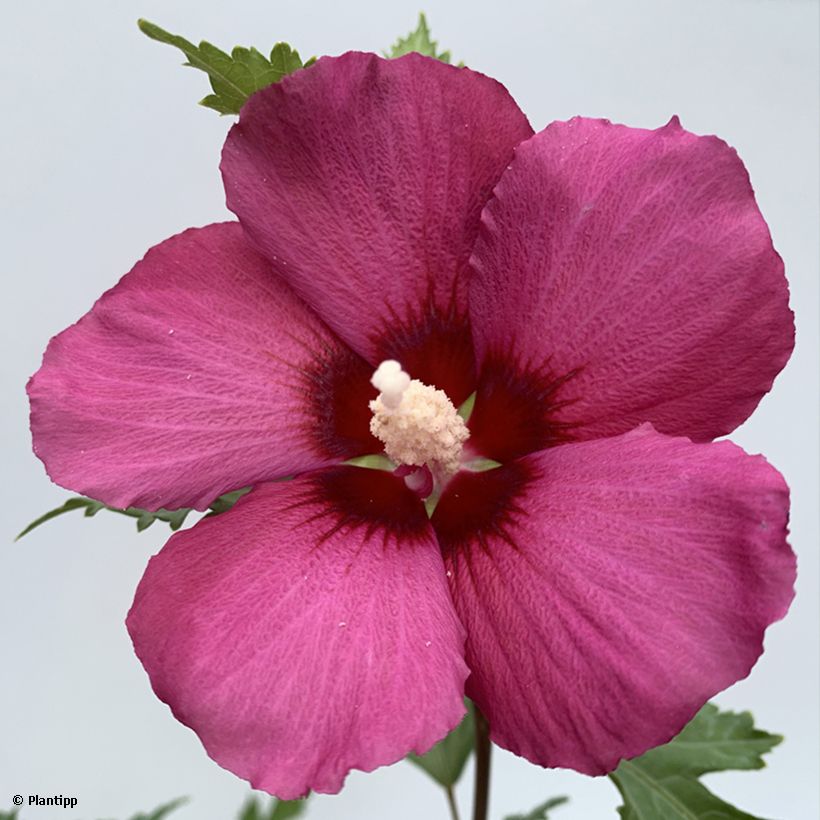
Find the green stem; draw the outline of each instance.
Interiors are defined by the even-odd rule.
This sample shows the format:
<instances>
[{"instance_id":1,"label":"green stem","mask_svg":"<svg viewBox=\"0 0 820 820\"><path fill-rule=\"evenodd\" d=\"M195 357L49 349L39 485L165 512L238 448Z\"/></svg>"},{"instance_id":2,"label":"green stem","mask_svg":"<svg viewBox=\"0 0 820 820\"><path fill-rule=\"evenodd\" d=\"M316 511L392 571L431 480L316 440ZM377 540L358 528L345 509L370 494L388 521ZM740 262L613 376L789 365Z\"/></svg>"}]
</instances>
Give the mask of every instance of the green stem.
<instances>
[{"instance_id":1,"label":"green stem","mask_svg":"<svg viewBox=\"0 0 820 820\"><path fill-rule=\"evenodd\" d=\"M486 820L489 805L490 763L491 747L489 733L489 725L487 720L477 707L475 707L475 752L476 756L475 773L474 804L473 820Z\"/></svg>"},{"instance_id":2,"label":"green stem","mask_svg":"<svg viewBox=\"0 0 820 820\"><path fill-rule=\"evenodd\" d=\"M446 794L451 817L451 820L460 820L459 814L454 794L452 785L448 785L446 788Z\"/></svg>"}]
</instances>

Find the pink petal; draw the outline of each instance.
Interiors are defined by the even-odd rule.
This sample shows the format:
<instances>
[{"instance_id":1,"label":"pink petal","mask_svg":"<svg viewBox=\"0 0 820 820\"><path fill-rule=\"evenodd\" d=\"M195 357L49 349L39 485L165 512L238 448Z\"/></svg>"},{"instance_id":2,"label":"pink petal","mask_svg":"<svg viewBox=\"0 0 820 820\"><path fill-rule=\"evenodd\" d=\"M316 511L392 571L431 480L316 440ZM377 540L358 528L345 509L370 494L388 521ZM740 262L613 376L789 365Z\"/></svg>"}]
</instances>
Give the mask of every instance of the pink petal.
<instances>
[{"instance_id":1,"label":"pink petal","mask_svg":"<svg viewBox=\"0 0 820 820\"><path fill-rule=\"evenodd\" d=\"M647 425L624 436L552 448L489 472L457 475L441 500L432 519L445 555L456 609L468 633L466 657L472 673L466 690L488 717L494 741L540 765L569 767L588 774L600 774L674 736L710 697L747 675L761 653L764 628L783 617L793 596L796 560L786 541L788 490L781 476L760 457L751 457L729 442L702 444L661 436Z\"/></svg>"},{"instance_id":2,"label":"pink petal","mask_svg":"<svg viewBox=\"0 0 820 820\"><path fill-rule=\"evenodd\" d=\"M252 96L226 141L222 163L228 205L276 268L344 340L374 364L385 358L398 358L411 375L446 390L457 403L474 389L474 368L466 314L467 263L477 232L481 210L517 144L533 134L525 118L501 84L483 75L414 54L390 61L371 54L349 53L337 58L327 58Z\"/></svg>"},{"instance_id":3,"label":"pink petal","mask_svg":"<svg viewBox=\"0 0 820 820\"><path fill-rule=\"evenodd\" d=\"M270 270L268 264L246 242L238 222L187 231L155 247L77 323L50 341L41 368L28 385L35 450L55 482L115 506L170 507L204 507L219 494L262 480L312 468L374 450L366 401L374 395L365 363L343 346Z\"/></svg>"},{"instance_id":4,"label":"pink petal","mask_svg":"<svg viewBox=\"0 0 820 820\"><path fill-rule=\"evenodd\" d=\"M506 458L543 447L563 429L582 439L622 433L647 420L663 432L705 440L730 432L751 413L789 357L793 344L793 325L782 261L772 246L769 231L757 207L746 170L734 150L715 137L699 137L683 130L676 119L656 131L627 128L603 120L578 119L554 124L520 146L483 214L483 226L472 261L476 273L469 300L478 358L490 367L481 391L498 395L540 395L558 383L523 450L503 452ZM502 411L476 402L474 429L496 430Z\"/></svg>"},{"instance_id":5,"label":"pink petal","mask_svg":"<svg viewBox=\"0 0 820 820\"><path fill-rule=\"evenodd\" d=\"M128 619L128 628L157 695L197 734L214 760L259 788L288 799L308 791L338 792L349 769L369 770L397 761L411 750L423 752L457 724L463 714L463 686L467 671L463 658L463 630L454 613L437 544L421 503L400 479L381 471L342 467L283 483L262 485L240 501L233 510L174 535L147 568Z\"/></svg>"}]
</instances>

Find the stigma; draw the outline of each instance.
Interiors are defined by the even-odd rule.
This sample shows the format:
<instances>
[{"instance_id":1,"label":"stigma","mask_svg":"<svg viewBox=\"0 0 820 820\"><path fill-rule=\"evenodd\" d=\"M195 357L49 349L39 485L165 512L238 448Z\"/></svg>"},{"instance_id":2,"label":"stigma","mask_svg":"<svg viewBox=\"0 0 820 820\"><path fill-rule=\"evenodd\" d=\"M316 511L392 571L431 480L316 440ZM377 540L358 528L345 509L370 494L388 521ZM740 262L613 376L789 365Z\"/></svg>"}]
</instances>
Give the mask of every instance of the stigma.
<instances>
[{"instance_id":1,"label":"stigma","mask_svg":"<svg viewBox=\"0 0 820 820\"><path fill-rule=\"evenodd\" d=\"M463 420L445 392L411 378L396 360L382 361L370 381L380 392L378 397L368 404L373 414L370 423L370 432L384 444L384 452L394 463L411 467L427 467L439 482L451 477L459 468L464 443L470 434Z\"/></svg>"}]
</instances>

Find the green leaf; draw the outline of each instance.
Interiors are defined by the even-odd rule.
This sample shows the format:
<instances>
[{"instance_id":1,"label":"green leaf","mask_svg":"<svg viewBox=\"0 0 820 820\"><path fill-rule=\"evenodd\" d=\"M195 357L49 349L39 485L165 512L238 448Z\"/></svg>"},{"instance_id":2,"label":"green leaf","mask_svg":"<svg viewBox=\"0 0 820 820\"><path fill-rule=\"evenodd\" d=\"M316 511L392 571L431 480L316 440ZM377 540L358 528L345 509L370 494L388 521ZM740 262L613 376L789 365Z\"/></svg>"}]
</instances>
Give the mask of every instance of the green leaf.
<instances>
[{"instance_id":1,"label":"green leaf","mask_svg":"<svg viewBox=\"0 0 820 820\"><path fill-rule=\"evenodd\" d=\"M18 540L42 524L62 514L78 509L84 509L84 516L90 517L96 514L100 510L105 508L104 504L87 498L79 497L71 497L61 506L51 510L38 518L27 526L16 536L15 541Z\"/></svg>"},{"instance_id":2,"label":"green leaf","mask_svg":"<svg viewBox=\"0 0 820 820\"><path fill-rule=\"evenodd\" d=\"M417 27L405 37L398 39L388 52L384 52L385 56L392 58L399 57L412 52L416 52L425 56L433 57L446 63L450 63L452 54L448 51L438 52L438 43L432 40L424 13L420 13Z\"/></svg>"},{"instance_id":3,"label":"green leaf","mask_svg":"<svg viewBox=\"0 0 820 820\"><path fill-rule=\"evenodd\" d=\"M277 800L274 805L269 815L268 820L287 820L301 815L305 810L305 799L293 800L287 801Z\"/></svg>"},{"instance_id":4,"label":"green leaf","mask_svg":"<svg viewBox=\"0 0 820 820\"><path fill-rule=\"evenodd\" d=\"M172 801L159 807L152 812L148 814L141 813L133 816L130 820L163 820L172 812L188 801L188 798L183 797Z\"/></svg>"},{"instance_id":5,"label":"green leaf","mask_svg":"<svg viewBox=\"0 0 820 820\"><path fill-rule=\"evenodd\" d=\"M238 820L287 820L301 815L305 810L307 798L292 800L274 800L266 810L255 797L251 797L243 807Z\"/></svg>"},{"instance_id":6,"label":"green leaf","mask_svg":"<svg viewBox=\"0 0 820 820\"><path fill-rule=\"evenodd\" d=\"M761 769L766 765L762 756L782 741L782 737L755 729L750 713L721 712L714 704L707 704L676 738L663 746L658 747L633 760L623 761L611 776L622 796L624 804L619 810L622 820L654 820L659 817L672 820L760 820L724 802L703 786L696 778L706 773L733 770Z\"/></svg>"},{"instance_id":7,"label":"green leaf","mask_svg":"<svg viewBox=\"0 0 820 820\"><path fill-rule=\"evenodd\" d=\"M192 512L192 508L183 508L176 510L160 509L154 512L134 507L122 509L109 506L93 499L82 497L72 497L59 507L44 514L24 528L14 539L18 540L42 524L58 516L82 508L86 517L92 517L102 510L113 512L136 519L137 532L143 532L156 521L162 521L168 523L172 531L176 531L183 525L188 515ZM249 487L222 495L210 505L208 515L215 515L226 511L232 507L241 496L250 491Z\"/></svg>"},{"instance_id":8,"label":"green leaf","mask_svg":"<svg viewBox=\"0 0 820 820\"><path fill-rule=\"evenodd\" d=\"M0 811L0 820L18 820L18 809L7 811Z\"/></svg>"},{"instance_id":9,"label":"green leaf","mask_svg":"<svg viewBox=\"0 0 820 820\"><path fill-rule=\"evenodd\" d=\"M285 76L303 67L299 53L284 42L276 43L268 58L257 49L237 46L228 54L204 40L197 46L181 36L172 34L143 18L137 22L140 30L150 38L180 49L187 59L186 65L203 71L208 75L213 92L201 100L199 104L213 109L222 114L237 114L248 97L256 91L280 80ZM316 58L312 58L304 65L310 65Z\"/></svg>"},{"instance_id":10,"label":"green leaf","mask_svg":"<svg viewBox=\"0 0 820 820\"><path fill-rule=\"evenodd\" d=\"M251 491L251 486L224 494L220 496L208 506L211 512L207 515L216 515L227 511L232 508L237 501L244 495Z\"/></svg>"},{"instance_id":11,"label":"green leaf","mask_svg":"<svg viewBox=\"0 0 820 820\"><path fill-rule=\"evenodd\" d=\"M507 816L504 820L549 820L549 810L565 804L569 802L569 797L561 796L550 799L536 807L530 812L524 815L519 814Z\"/></svg>"},{"instance_id":12,"label":"green leaf","mask_svg":"<svg viewBox=\"0 0 820 820\"><path fill-rule=\"evenodd\" d=\"M407 759L419 767L445 788L451 788L458 780L473 748L475 728L472 702L466 700L467 713L461 723L426 753L422 755L410 754Z\"/></svg>"},{"instance_id":13,"label":"green leaf","mask_svg":"<svg viewBox=\"0 0 820 820\"><path fill-rule=\"evenodd\" d=\"M692 721L669 743L654 749L642 756L644 767L661 776L667 772L693 777L717 771L760 769L766 766L762 755L769 752L783 740L782 736L755 729L753 717L749 712L721 712L715 704L706 704Z\"/></svg>"}]
</instances>

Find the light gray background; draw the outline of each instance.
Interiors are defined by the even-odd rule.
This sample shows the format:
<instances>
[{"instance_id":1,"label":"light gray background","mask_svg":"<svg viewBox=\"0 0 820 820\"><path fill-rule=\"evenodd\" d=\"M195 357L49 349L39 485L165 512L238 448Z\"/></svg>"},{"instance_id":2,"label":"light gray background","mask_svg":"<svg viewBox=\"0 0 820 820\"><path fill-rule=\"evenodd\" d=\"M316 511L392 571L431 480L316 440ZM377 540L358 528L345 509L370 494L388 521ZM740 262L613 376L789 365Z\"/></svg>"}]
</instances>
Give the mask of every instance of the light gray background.
<instances>
[{"instance_id":1,"label":"light gray background","mask_svg":"<svg viewBox=\"0 0 820 820\"><path fill-rule=\"evenodd\" d=\"M7 536L67 495L49 482L30 450L24 382L37 367L47 339L83 314L151 245L184 228L226 218L217 166L221 143L231 121L193 104L207 92L204 75L179 67L179 53L144 39L133 23L141 15L191 39L208 38L224 46L290 41L306 55L382 49L414 24L421 0L304 2L102 2L4 3L0 48L2 64L2 277L2 493L0 537L0 809L10 806L13 793L62 793L80 798L77 811L24 809L22 819L120 817L187 793L193 800L179 820L228 820L247 792L246 785L208 760L193 733L178 724L151 692L122 623L145 563L168 536L162 524L137 537L132 522L115 516L64 517L14 545ZM423 2L436 36L468 65L502 79L536 127L580 113L655 128L677 112L686 127L698 133L716 133L738 147L790 276L799 342L791 362L751 420L732 436L749 451L766 453L793 486L792 541L801 561L798 595L788 619L768 630L765 654L750 677L717 698L724 706L753 709L760 725L787 735L764 772L717 775L707 779L718 793L761 816L805 820L818 818L818 382L818 4L796 0L689 0L678 2ZM340 796L317 796L308 815L315 820L446 817L445 804L434 786L407 763L369 774L353 773ZM615 817L616 792L609 782L560 771L545 771L501 751L495 755L492 816L529 808L552 794L569 793L574 802L555 816L568 819ZM458 792L464 810L469 805L470 771Z\"/></svg>"}]
</instances>

